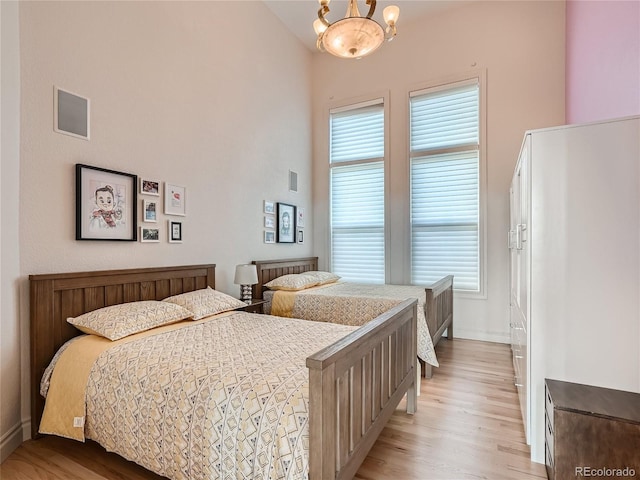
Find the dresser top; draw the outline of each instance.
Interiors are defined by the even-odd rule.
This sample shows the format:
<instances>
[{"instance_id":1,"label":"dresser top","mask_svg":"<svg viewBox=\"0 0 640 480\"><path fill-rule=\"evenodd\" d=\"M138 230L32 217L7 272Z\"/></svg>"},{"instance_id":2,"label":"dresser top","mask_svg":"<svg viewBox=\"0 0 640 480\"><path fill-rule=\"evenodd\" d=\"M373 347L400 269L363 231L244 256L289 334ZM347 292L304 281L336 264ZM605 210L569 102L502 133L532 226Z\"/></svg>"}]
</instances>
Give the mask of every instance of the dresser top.
<instances>
[{"instance_id":1,"label":"dresser top","mask_svg":"<svg viewBox=\"0 0 640 480\"><path fill-rule=\"evenodd\" d=\"M640 424L640 394L636 393L599 387L547 379L545 379L549 391L556 409L588 414Z\"/></svg>"}]
</instances>

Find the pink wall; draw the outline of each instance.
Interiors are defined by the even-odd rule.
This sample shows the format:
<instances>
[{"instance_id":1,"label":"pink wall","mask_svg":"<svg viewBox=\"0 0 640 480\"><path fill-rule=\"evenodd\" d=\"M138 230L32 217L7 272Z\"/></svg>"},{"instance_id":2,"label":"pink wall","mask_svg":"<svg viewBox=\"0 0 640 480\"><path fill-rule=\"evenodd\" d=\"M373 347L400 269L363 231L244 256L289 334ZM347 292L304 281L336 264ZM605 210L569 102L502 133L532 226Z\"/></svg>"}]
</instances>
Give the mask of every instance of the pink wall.
<instances>
[{"instance_id":1,"label":"pink wall","mask_svg":"<svg viewBox=\"0 0 640 480\"><path fill-rule=\"evenodd\" d=\"M640 0L566 0L566 123L582 123L618 117L640 114Z\"/></svg>"}]
</instances>

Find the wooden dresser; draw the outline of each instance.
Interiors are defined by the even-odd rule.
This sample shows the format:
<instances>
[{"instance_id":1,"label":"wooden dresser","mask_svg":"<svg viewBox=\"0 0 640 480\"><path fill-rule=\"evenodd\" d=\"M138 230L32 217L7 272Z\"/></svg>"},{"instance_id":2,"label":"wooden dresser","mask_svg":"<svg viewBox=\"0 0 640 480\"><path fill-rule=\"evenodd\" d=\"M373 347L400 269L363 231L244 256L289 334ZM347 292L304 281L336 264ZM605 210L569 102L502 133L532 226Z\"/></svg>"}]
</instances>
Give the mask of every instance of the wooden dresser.
<instances>
[{"instance_id":1,"label":"wooden dresser","mask_svg":"<svg viewBox=\"0 0 640 480\"><path fill-rule=\"evenodd\" d=\"M585 385L545 379L545 391L546 463L548 478L552 480L562 480L587 477L604 478L640 478L640 394Z\"/></svg>"}]
</instances>

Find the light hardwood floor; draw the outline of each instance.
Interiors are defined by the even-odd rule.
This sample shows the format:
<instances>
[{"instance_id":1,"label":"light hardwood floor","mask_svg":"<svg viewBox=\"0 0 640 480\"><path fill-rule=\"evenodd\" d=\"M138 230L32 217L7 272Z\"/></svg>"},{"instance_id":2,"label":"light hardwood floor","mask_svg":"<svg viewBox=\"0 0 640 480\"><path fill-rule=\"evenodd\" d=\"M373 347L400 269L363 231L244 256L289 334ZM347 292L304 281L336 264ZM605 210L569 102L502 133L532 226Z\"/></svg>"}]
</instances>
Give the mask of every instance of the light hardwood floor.
<instances>
[{"instance_id":1,"label":"light hardwood floor","mask_svg":"<svg viewBox=\"0 0 640 480\"><path fill-rule=\"evenodd\" d=\"M514 383L509 345L456 339L450 342L444 338L436 348L440 364L432 379L422 381L417 413L412 417L398 409L381 435L355 477L359 480L487 479L506 480L546 479L545 466L530 462ZM162 478L114 454L107 453L94 442L81 443L52 436L35 441L24 442L0 467L0 479L5 480L101 480L110 479L145 480Z\"/></svg>"}]
</instances>

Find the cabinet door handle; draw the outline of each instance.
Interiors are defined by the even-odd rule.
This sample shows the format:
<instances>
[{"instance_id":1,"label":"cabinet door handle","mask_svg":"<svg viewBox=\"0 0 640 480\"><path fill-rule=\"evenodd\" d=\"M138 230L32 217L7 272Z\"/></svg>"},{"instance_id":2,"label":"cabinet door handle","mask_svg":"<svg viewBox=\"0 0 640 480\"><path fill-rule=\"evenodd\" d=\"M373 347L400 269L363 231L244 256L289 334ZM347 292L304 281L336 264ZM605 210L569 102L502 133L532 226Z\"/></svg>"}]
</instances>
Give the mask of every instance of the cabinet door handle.
<instances>
[{"instance_id":1,"label":"cabinet door handle","mask_svg":"<svg viewBox=\"0 0 640 480\"><path fill-rule=\"evenodd\" d=\"M521 355L515 355L515 357L516 359L520 359L525 358Z\"/></svg>"},{"instance_id":2,"label":"cabinet door handle","mask_svg":"<svg viewBox=\"0 0 640 480\"><path fill-rule=\"evenodd\" d=\"M521 250L524 248L523 243L527 241L527 237L526 233L527 229L527 225L525 224L517 224L516 227L516 248L517 250Z\"/></svg>"}]
</instances>

